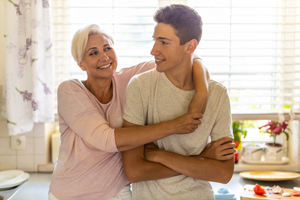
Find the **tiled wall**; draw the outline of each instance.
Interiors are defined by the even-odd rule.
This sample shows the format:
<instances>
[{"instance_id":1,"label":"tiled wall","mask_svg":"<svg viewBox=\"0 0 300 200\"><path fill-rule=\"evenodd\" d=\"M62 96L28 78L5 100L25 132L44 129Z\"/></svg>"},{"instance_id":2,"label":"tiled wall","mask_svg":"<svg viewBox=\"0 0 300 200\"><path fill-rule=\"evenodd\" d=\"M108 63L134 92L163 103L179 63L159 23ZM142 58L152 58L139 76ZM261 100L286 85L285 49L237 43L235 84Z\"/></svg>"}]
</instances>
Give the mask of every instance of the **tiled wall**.
<instances>
[{"instance_id":1,"label":"tiled wall","mask_svg":"<svg viewBox=\"0 0 300 200\"><path fill-rule=\"evenodd\" d=\"M10 148L10 138L8 135L6 124L6 120L4 118L0 118L0 128L1 126L0 135L0 171L4 170L15 169L19 169L25 171L31 172L38 171L38 165L44 165L49 163L49 153L50 149L48 143L48 138L45 132L46 126L42 123L38 123L34 125L34 129L30 132L25 134L26 138L26 146L24 150L15 150Z\"/></svg>"},{"instance_id":2,"label":"tiled wall","mask_svg":"<svg viewBox=\"0 0 300 200\"><path fill-rule=\"evenodd\" d=\"M24 150L15 150L10 148L10 138L8 134L7 123L6 119L0 116L0 171L14 169L18 169L29 172L34 172L38 171L38 165L44 165L49 163L50 151L50 138L49 140L50 135L53 131L53 124L36 123L32 131L25 134L26 138L26 143L25 141L26 146ZM2 87L0 84L0 104L2 97Z\"/></svg>"}]
</instances>

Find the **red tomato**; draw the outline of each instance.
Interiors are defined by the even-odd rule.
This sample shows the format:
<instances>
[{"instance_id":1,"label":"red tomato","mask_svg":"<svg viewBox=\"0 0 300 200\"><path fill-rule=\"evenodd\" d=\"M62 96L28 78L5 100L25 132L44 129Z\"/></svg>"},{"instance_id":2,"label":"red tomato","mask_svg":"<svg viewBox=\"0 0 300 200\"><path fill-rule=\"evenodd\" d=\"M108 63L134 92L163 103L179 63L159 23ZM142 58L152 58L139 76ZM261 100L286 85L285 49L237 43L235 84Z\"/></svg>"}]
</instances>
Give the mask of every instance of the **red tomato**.
<instances>
[{"instance_id":1,"label":"red tomato","mask_svg":"<svg viewBox=\"0 0 300 200\"><path fill-rule=\"evenodd\" d=\"M291 195L296 196L300 196L300 192L299 191L295 191L291 193L293 194Z\"/></svg>"},{"instance_id":2,"label":"red tomato","mask_svg":"<svg viewBox=\"0 0 300 200\"><path fill-rule=\"evenodd\" d=\"M266 194L265 190L258 184L257 183L253 189L254 193L259 195L263 195Z\"/></svg>"}]
</instances>

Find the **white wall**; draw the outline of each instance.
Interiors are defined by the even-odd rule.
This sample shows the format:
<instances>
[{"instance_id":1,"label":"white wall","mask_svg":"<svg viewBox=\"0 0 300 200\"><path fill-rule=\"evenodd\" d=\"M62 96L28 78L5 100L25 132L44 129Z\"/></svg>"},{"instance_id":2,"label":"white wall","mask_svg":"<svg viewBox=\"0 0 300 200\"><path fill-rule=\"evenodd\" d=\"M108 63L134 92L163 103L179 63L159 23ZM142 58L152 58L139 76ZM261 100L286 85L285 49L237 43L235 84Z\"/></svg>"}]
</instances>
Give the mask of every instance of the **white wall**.
<instances>
[{"instance_id":1,"label":"white wall","mask_svg":"<svg viewBox=\"0 0 300 200\"><path fill-rule=\"evenodd\" d=\"M3 84L3 80L4 60L4 51L5 47L4 42L4 11L4 0L0 0L0 88Z\"/></svg>"}]
</instances>

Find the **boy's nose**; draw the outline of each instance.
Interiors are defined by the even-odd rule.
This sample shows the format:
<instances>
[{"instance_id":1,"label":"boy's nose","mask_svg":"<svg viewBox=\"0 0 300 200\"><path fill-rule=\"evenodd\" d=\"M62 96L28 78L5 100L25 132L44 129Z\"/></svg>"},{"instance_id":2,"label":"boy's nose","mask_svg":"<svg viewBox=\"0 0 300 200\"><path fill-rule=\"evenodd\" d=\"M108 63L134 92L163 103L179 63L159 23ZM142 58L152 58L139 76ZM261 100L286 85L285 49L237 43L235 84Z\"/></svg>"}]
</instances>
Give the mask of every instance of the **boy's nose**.
<instances>
[{"instance_id":1,"label":"boy's nose","mask_svg":"<svg viewBox=\"0 0 300 200\"><path fill-rule=\"evenodd\" d=\"M150 54L154 56L159 54L158 53L156 42L155 42L150 53L152 53Z\"/></svg>"}]
</instances>

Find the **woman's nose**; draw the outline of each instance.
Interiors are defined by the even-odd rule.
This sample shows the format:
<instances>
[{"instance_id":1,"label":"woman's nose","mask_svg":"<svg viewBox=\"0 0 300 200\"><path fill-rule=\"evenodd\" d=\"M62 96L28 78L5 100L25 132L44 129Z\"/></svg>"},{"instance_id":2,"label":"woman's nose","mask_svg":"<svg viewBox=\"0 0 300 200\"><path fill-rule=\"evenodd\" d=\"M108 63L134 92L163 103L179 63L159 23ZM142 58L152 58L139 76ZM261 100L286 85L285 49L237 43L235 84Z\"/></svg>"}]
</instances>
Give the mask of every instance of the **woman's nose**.
<instances>
[{"instance_id":1,"label":"woman's nose","mask_svg":"<svg viewBox=\"0 0 300 200\"><path fill-rule=\"evenodd\" d=\"M109 58L105 52L104 52L100 54L100 61L107 61Z\"/></svg>"}]
</instances>

